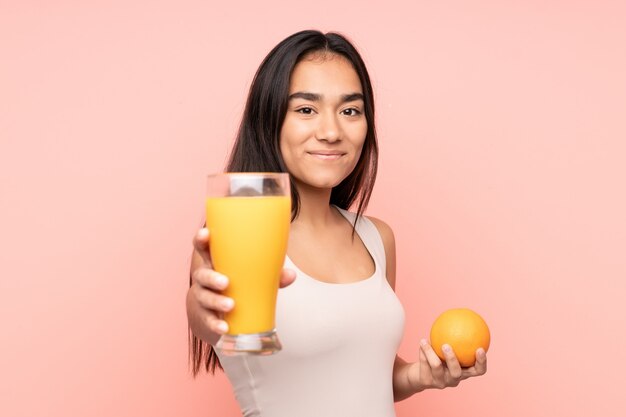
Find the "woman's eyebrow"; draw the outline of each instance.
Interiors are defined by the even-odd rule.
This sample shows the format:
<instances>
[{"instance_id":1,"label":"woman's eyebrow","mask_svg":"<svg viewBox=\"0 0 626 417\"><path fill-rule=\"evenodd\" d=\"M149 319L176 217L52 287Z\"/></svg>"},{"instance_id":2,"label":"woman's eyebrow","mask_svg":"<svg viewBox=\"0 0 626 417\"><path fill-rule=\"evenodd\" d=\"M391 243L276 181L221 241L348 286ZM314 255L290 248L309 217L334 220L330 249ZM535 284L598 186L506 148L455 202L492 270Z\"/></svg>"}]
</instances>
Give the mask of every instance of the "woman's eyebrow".
<instances>
[{"instance_id":1,"label":"woman's eyebrow","mask_svg":"<svg viewBox=\"0 0 626 417\"><path fill-rule=\"evenodd\" d=\"M304 100L317 102L322 100L323 96L320 94L308 92L296 92L288 96L288 100L299 98ZM360 100L364 101L364 95L361 93L352 93L346 94L341 96L341 102L343 103Z\"/></svg>"},{"instance_id":2,"label":"woman's eyebrow","mask_svg":"<svg viewBox=\"0 0 626 417\"><path fill-rule=\"evenodd\" d=\"M348 102L355 101L359 100L364 101L364 95L361 93L353 93L351 94L343 95L342 97L342 101L343 103Z\"/></svg>"},{"instance_id":3,"label":"woman's eyebrow","mask_svg":"<svg viewBox=\"0 0 626 417\"><path fill-rule=\"evenodd\" d=\"M296 92L290 95L289 95L288 99L290 100L298 98L303 99L309 101L319 101L322 99L322 95L314 93L308 92Z\"/></svg>"}]
</instances>

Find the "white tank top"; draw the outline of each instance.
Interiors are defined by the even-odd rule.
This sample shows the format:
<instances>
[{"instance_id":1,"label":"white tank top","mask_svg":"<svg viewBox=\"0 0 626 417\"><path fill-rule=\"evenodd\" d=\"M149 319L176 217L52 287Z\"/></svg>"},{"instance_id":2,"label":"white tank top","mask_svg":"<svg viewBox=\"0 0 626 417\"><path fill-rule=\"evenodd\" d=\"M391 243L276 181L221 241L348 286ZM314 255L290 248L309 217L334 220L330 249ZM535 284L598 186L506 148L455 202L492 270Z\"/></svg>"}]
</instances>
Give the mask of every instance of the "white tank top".
<instances>
[{"instance_id":1,"label":"white tank top","mask_svg":"<svg viewBox=\"0 0 626 417\"><path fill-rule=\"evenodd\" d=\"M404 324L404 310L386 278L386 261L383 243L376 227L369 219L361 217L356 225L356 231L375 262L375 272L371 277L357 282L342 284L325 283L306 275L287 257L284 265L297 271L296 281L286 288L279 290L276 315L276 328L283 350L271 356L218 356L233 387L244 417L395 417L392 384L392 372L395 356L403 334ZM352 224L357 216L353 213L338 209Z\"/></svg>"}]
</instances>

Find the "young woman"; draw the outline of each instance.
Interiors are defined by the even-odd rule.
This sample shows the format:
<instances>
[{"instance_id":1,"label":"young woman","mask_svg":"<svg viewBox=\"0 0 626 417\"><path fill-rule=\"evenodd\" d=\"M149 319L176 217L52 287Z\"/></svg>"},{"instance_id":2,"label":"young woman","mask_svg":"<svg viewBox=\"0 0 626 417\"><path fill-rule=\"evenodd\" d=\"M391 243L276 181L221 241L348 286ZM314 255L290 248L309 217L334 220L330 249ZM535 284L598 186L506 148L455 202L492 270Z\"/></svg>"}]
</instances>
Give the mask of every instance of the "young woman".
<instances>
[{"instance_id":1,"label":"young woman","mask_svg":"<svg viewBox=\"0 0 626 417\"><path fill-rule=\"evenodd\" d=\"M421 343L418 362L408 363L396 354L403 333L404 311L393 290L395 283L395 244L392 229L383 221L363 215L372 191L376 174L378 149L375 130L373 93L366 67L353 45L340 34L303 31L286 38L271 51L260 66L252 84L238 135L227 168L229 172L289 172L292 184L293 216L286 259L277 306L276 322L284 350L272 356L218 356L212 347L228 327L219 315L233 308L234 301L220 294L228 285L228 279L212 269L208 244L210 231L202 228L195 237L187 308L194 376L203 367L212 371L220 364L230 379L244 415L268 417L395 416L393 403L426 389L458 386L460 380L486 373L486 354L479 348L476 363L472 368L461 368L454 353L446 346L446 359L443 363L424 339Z\"/></svg>"}]
</instances>

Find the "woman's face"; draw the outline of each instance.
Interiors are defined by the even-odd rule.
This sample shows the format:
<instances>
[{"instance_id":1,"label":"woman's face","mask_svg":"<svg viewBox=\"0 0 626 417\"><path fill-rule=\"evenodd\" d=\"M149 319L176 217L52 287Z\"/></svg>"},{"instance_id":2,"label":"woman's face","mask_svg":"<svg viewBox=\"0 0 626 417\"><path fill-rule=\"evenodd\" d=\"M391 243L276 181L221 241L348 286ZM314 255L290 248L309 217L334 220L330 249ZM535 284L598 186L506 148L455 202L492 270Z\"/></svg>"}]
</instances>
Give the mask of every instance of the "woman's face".
<instances>
[{"instance_id":1,"label":"woman's face","mask_svg":"<svg viewBox=\"0 0 626 417\"><path fill-rule=\"evenodd\" d=\"M301 60L294 68L290 82L288 107L280 135L280 149L285 163L297 186L308 186L316 188L331 188L336 186L352 172L359 159L367 131L367 122L364 111L364 104L361 84L357 74L348 60L339 55L326 53L315 53Z\"/></svg>"}]
</instances>

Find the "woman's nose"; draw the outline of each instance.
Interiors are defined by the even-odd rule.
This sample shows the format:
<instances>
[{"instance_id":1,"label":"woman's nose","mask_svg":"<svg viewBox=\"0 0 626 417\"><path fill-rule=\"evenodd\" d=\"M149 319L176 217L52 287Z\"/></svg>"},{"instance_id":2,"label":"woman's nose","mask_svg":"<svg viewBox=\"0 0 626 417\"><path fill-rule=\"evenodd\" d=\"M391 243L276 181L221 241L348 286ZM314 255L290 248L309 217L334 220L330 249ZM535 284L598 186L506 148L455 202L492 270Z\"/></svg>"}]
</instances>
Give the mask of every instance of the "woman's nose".
<instances>
[{"instance_id":1,"label":"woman's nose","mask_svg":"<svg viewBox=\"0 0 626 417\"><path fill-rule=\"evenodd\" d=\"M316 134L316 139L323 141L334 142L340 139L340 129L337 118L335 114L324 114L320 115L318 128Z\"/></svg>"}]
</instances>

